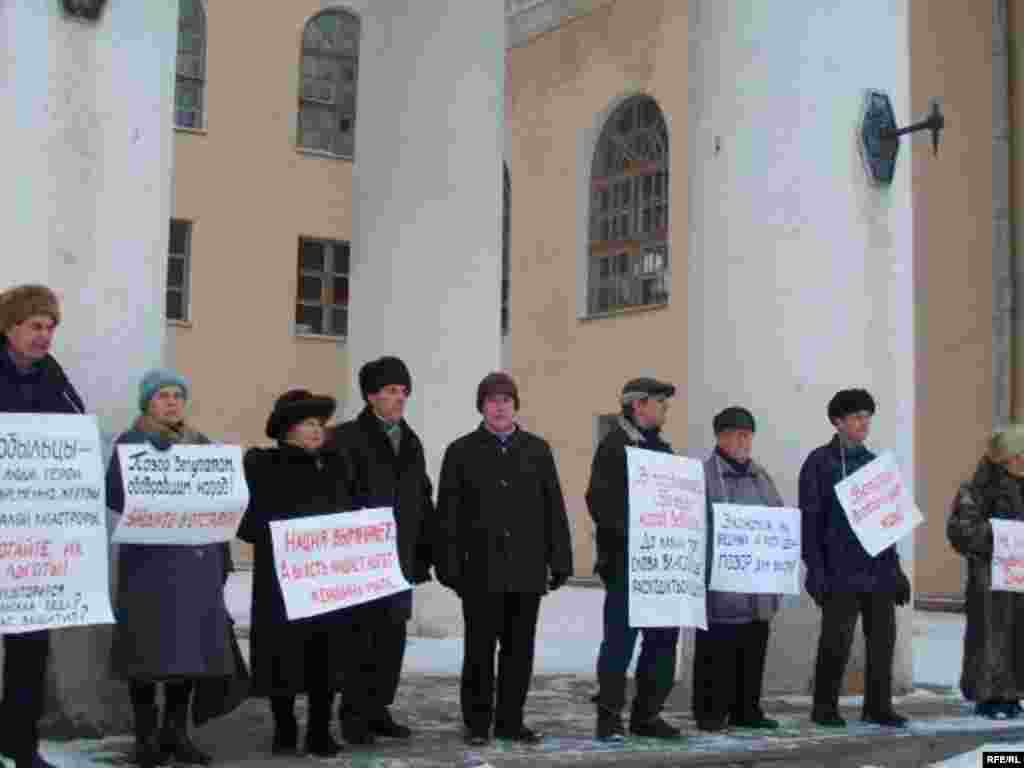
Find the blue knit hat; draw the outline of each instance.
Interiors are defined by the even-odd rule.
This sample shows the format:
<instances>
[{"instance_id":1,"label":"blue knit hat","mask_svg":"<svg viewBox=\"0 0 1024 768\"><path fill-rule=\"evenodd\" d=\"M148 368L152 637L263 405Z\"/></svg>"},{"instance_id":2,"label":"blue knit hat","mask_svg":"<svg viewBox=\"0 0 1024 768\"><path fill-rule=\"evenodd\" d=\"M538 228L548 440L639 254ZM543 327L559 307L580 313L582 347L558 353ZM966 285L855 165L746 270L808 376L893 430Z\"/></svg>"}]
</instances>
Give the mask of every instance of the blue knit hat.
<instances>
[{"instance_id":1,"label":"blue knit hat","mask_svg":"<svg viewBox=\"0 0 1024 768\"><path fill-rule=\"evenodd\" d=\"M173 371L166 369L152 369L145 374L140 382L139 397L139 403L140 411L145 412L148 408L149 402L160 389L167 386L178 386L182 391L186 401L189 397L190 386L187 379Z\"/></svg>"}]
</instances>

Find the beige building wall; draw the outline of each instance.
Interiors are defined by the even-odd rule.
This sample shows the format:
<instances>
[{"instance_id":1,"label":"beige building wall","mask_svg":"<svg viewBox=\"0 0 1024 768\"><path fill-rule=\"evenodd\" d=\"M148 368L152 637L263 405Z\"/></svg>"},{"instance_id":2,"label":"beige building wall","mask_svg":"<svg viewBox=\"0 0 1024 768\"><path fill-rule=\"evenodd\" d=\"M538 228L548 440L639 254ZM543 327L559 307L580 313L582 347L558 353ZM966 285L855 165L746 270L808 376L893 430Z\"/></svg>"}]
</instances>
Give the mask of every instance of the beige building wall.
<instances>
[{"instance_id":1,"label":"beige building wall","mask_svg":"<svg viewBox=\"0 0 1024 768\"><path fill-rule=\"evenodd\" d=\"M1018 261L1024 258L1024 168L1024 86L1024 5L1018 0L1008 0L1009 56L1010 75L1009 80L1011 135L1011 157L1010 194L1012 235L1011 248L1018 265L1016 272L1019 281L1023 272ZM1015 421L1024 423L1024 338L1024 308L1018 308L1013 362L1013 412Z\"/></svg>"},{"instance_id":2,"label":"beige building wall","mask_svg":"<svg viewBox=\"0 0 1024 768\"><path fill-rule=\"evenodd\" d=\"M911 115L925 116L932 98L940 98L947 123L936 158L925 134L903 140L897 173L913 172L917 363L916 496L926 520L915 536L915 586L918 596L959 594L963 588L960 558L950 549L944 532L950 504L957 485L970 477L993 425L993 162L992 3L913 0L911 7Z\"/></svg>"},{"instance_id":3,"label":"beige building wall","mask_svg":"<svg viewBox=\"0 0 1024 768\"><path fill-rule=\"evenodd\" d=\"M296 150L300 47L305 22L323 7L319 0L293 0L267 4L257 13L239 17L239 3L207 3L207 60L205 128L201 131L176 131L173 217L192 220L190 321L170 327L168 359L193 381L192 416L196 426L216 438L245 444L266 443L262 430L275 397L287 388L299 386L344 397L349 377L344 342L328 337L297 337L294 332L298 241L300 236L344 240L351 238L351 161Z\"/></svg>"},{"instance_id":4,"label":"beige building wall","mask_svg":"<svg viewBox=\"0 0 1024 768\"><path fill-rule=\"evenodd\" d=\"M523 425L549 439L555 453L573 528L576 574L590 575L594 556L593 532L583 499L595 444L597 415L618 411L617 397L627 378L652 374L680 385L665 431L677 450L685 449L686 318L688 218L687 183L688 22L685 3L674 0L617 0L507 52L506 114L512 199L510 332L507 342L509 369L521 388ZM666 307L581 320L579 297L587 239L587 215L591 154L605 119L626 97L644 93L656 99L667 121L670 143L670 299Z\"/></svg>"}]
</instances>

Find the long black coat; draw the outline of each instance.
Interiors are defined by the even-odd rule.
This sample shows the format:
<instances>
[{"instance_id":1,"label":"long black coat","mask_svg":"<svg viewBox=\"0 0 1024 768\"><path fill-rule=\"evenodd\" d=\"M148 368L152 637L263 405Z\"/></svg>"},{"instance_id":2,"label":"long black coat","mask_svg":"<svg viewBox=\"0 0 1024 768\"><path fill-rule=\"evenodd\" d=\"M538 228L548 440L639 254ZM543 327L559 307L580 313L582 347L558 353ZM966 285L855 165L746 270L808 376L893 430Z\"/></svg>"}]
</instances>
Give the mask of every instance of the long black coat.
<instances>
[{"instance_id":1,"label":"long black coat","mask_svg":"<svg viewBox=\"0 0 1024 768\"><path fill-rule=\"evenodd\" d=\"M254 567L250 638L250 655L254 694L258 696L289 695L309 690L311 680L335 690L340 689L343 679L341 660L345 650L337 646L343 642L348 612L342 609L310 618L288 621L284 601L276 571L269 522L276 520L287 520L352 510L352 503L347 490L349 479L345 464L336 455L328 453L314 454L288 445L269 449L252 448L245 454L244 465L251 501L239 529L238 537L254 545ZM321 658L307 658L306 648L314 634L327 634L327 646L338 651Z\"/></svg>"},{"instance_id":2,"label":"long black coat","mask_svg":"<svg viewBox=\"0 0 1024 768\"><path fill-rule=\"evenodd\" d=\"M367 406L357 418L328 430L326 450L340 453L350 469L347 487L355 509L385 507L393 508L397 534L397 550L403 574L409 583L416 584L431 580L429 569L432 564L431 537L428 528L434 511L432 486L427 474L423 449L420 439L404 420L400 423L402 432L399 452L397 456L374 413ZM369 604L387 611L395 621L411 618L411 589L397 594L379 599Z\"/></svg>"},{"instance_id":3,"label":"long black coat","mask_svg":"<svg viewBox=\"0 0 1024 768\"><path fill-rule=\"evenodd\" d=\"M960 687L965 699L983 702L994 699L1016 700L1024 696L1024 594L991 590L991 576L993 541L991 518L1024 521L1024 496L1020 481L1015 479L1001 466L984 459L979 464L974 478L959 489L947 527L947 536L954 549L967 559L966 611L967 616Z\"/></svg>"},{"instance_id":4,"label":"long black coat","mask_svg":"<svg viewBox=\"0 0 1024 768\"><path fill-rule=\"evenodd\" d=\"M197 546L180 545L118 544L117 588L114 606L117 622L114 629L111 653L112 668L121 679L141 681L227 676L235 672L230 640L231 624L225 604L223 585L232 566L228 544L213 544ZM108 506L117 513L123 512L125 496L116 445L148 443L162 449L168 447L159 436L143 431L137 426L118 437L106 476ZM210 441L200 433L186 432L182 444L206 444Z\"/></svg>"},{"instance_id":5,"label":"long black coat","mask_svg":"<svg viewBox=\"0 0 1024 768\"><path fill-rule=\"evenodd\" d=\"M549 572L567 577L572 573L571 535L554 458L546 440L518 428L505 445L483 426L451 443L444 455L438 493L438 532L435 553L439 579L456 587L462 596L469 592L546 593Z\"/></svg>"}]
</instances>

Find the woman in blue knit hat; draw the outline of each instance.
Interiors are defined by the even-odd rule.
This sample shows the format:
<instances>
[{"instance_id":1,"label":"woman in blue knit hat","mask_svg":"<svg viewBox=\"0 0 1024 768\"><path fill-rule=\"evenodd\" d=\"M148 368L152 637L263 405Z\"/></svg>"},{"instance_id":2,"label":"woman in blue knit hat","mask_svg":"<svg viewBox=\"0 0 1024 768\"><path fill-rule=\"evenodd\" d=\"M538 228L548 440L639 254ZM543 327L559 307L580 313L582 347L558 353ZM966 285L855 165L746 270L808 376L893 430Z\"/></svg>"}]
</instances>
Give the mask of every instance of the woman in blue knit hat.
<instances>
[{"instance_id":1,"label":"woman in blue knit hat","mask_svg":"<svg viewBox=\"0 0 1024 768\"><path fill-rule=\"evenodd\" d=\"M117 617L112 648L112 666L117 676L128 681L135 719L136 747L135 762L142 768L151 768L169 761L206 765L212 759L193 744L187 732L189 706L197 678L228 677L236 671L230 642L230 620L224 603L224 584L232 566L228 544L186 545L121 544L119 550L115 611ZM131 428L117 439L107 474L107 505L118 514L124 510L125 497L116 444L146 444L162 452L174 445L203 445L211 441L188 425L185 416L189 395L188 381L173 371L158 369L147 372L140 382L139 415ZM156 684L164 684L163 726L158 730Z\"/></svg>"}]
</instances>

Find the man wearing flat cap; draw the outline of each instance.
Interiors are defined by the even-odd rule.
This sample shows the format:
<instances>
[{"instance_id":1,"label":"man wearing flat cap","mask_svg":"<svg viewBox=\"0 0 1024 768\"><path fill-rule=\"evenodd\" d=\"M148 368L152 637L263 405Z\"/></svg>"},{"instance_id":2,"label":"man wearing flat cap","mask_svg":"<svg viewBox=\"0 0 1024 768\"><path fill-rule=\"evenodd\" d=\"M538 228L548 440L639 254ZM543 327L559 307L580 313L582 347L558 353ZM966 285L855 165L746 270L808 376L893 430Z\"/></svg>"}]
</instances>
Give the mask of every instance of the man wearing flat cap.
<instances>
[{"instance_id":1,"label":"man wearing flat cap","mask_svg":"<svg viewBox=\"0 0 1024 768\"><path fill-rule=\"evenodd\" d=\"M51 289L42 285L22 285L0 292L0 412L15 413L66 414L84 413L85 406L61 367L49 353L61 315L58 299ZM44 713L47 662L50 650L49 629L17 634L4 634L3 695L0 701L0 753L13 759L17 768L52 768L38 753L39 736L38 723Z\"/></svg>"},{"instance_id":2,"label":"man wearing flat cap","mask_svg":"<svg viewBox=\"0 0 1024 768\"><path fill-rule=\"evenodd\" d=\"M737 727L770 729L778 727L778 722L766 717L760 705L765 660L771 620L779 608L779 595L724 592L707 589L707 630L697 629L693 665L693 712L699 730L719 731L728 724ZM753 415L747 408L732 406L722 411L712 419L717 446L704 465L707 504L708 580L709 585L714 536L713 503L774 507L783 507L783 501L771 477L763 467L752 459L752 443L756 427Z\"/></svg>"},{"instance_id":3,"label":"man wearing flat cap","mask_svg":"<svg viewBox=\"0 0 1024 768\"><path fill-rule=\"evenodd\" d=\"M349 491L356 508L393 507L397 534L397 550L402 571L410 585L430 581L431 543L426 526L433 516L432 487L427 474L422 442L403 417L412 388L411 376L405 363L397 357L387 356L366 363L359 371L359 384L366 406L357 418L328 431L327 450L339 451L351 465L352 487ZM362 653L361 675L347 683L341 715L342 736L352 744L372 744L377 737L409 738L411 729L394 721L389 710L397 692L407 637L406 623L412 616L412 590L368 602L353 609L352 619L363 642L360 648L340 648L336 652L345 654Z\"/></svg>"},{"instance_id":4,"label":"man wearing flat cap","mask_svg":"<svg viewBox=\"0 0 1024 768\"><path fill-rule=\"evenodd\" d=\"M911 588L893 544L872 558L864 549L850 525L835 491L835 485L877 457L864 446L876 408L874 399L864 388L838 391L828 404L827 415L836 433L830 442L811 451L799 475L799 505L802 516L802 556L807 569L805 585L808 593L823 612L815 670L812 721L826 727L844 727L845 721L838 712L838 698L859 614L862 620L866 651L865 690L862 721L894 727L906 726L906 719L892 710L892 670L895 642L895 606L910 602Z\"/></svg>"},{"instance_id":5,"label":"man wearing flat cap","mask_svg":"<svg viewBox=\"0 0 1024 768\"><path fill-rule=\"evenodd\" d=\"M523 711L532 675L537 618L542 595L563 586L572 573L571 535L553 452L544 439L519 427L516 420L520 402L516 382L503 371L486 375L478 386L476 406L483 419L478 428L452 442L445 451L440 477L437 509L436 573L438 580L461 596L464 621L464 659L461 682L461 707L470 745L481 746L488 742L493 721L495 737L530 744L538 743L541 737L523 723ZM495 680L495 651L499 644L498 672Z\"/></svg>"},{"instance_id":6,"label":"man wearing flat cap","mask_svg":"<svg viewBox=\"0 0 1024 768\"><path fill-rule=\"evenodd\" d=\"M626 382L620 400L622 411L615 426L600 443L593 458L591 475L586 497L589 513L596 526L597 556L595 571L601 578L606 588L603 635L597 665L599 691L595 698L597 709L597 739L604 741L620 741L625 735L621 714L625 705L626 673L633 655L638 633L644 636L635 675L636 691L631 710L629 729L634 735L670 739L678 738L681 732L662 718L660 713L674 684L679 627L630 627L628 620L627 568L629 505L626 448L630 446L673 454L672 448L660 435L675 386L650 378L639 378Z\"/></svg>"}]
</instances>

